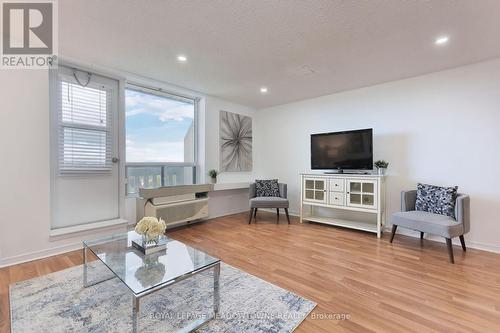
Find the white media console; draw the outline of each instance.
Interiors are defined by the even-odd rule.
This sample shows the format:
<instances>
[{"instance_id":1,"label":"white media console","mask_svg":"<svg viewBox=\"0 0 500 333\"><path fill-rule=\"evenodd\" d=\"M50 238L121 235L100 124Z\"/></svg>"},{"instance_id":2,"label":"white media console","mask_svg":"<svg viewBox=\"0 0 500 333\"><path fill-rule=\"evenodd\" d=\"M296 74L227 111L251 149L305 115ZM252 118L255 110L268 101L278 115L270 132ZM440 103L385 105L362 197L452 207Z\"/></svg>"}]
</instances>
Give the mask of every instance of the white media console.
<instances>
[{"instance_id":1,"label":"white media console","mask_svg":"<svg viewBox=\"0 0 500 333\"><path fill-rule=\"evenodd\" d=\"M379 239L382 233L385 216L385 177L380 175L346 174L309 174L301 174L300 223L304 220L332 225L367 231L375 233ZM356 212L370 213L375 216L372 222L353 220L328 216L329 215L325 213L331 210L338 210Z\"/></svg>"}]
</instances>

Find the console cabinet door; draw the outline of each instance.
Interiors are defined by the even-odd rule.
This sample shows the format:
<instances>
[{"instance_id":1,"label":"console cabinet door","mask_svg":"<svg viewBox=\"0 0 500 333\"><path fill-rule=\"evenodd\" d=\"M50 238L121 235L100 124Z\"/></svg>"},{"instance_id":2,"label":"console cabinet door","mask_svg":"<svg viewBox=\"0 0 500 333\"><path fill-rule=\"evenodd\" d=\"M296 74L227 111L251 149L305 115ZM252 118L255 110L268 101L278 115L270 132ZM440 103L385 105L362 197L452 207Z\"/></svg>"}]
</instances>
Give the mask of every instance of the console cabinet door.
<instances>
[{"instance_id":1,"label":"console cabinet door","mask_svg":"<svg viewBox=\"0 0 500 333\"><path fill-rule=\"evenodd\" d=\"M307 177L309 178L304 178L303 189L304 189L303 194L303 199L304 201L320 203L327 203L327 180L320 178L311 178Z\"/></svg>"},{"instance_id":2,"label":"console cabinet door","mask_svg":"<svg viewBox=\"0 0 500 333\"><path fill-rule=\"evenodd\" d=\"M377 181L375 180L351 179L346 181L347 191L347 206L371 209L377 209Z\"/></svg>"}]
</instances>

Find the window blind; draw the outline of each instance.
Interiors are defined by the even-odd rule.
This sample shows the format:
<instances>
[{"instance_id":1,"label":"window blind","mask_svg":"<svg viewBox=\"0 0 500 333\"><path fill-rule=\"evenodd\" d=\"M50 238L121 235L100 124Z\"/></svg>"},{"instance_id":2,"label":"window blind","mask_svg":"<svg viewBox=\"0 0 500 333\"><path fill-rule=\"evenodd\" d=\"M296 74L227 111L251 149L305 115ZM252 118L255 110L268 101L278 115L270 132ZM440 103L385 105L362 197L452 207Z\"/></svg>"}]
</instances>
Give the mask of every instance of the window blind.
<instances>
[{"instance_id":1,"label":"window blind","mask_svg":"<svg viewBox=\"0 0 500 333\"><path fill-rule=\"evenodd\" d=\"M112 169L112 139L111 104L111 89L101 84L93 83L90 76L86 86L83 86L71 76L59 75L59 84L58 123L59 132L58 139L58 165L60 174L97 173L110 173Z\"/></svg>"}]
</instances>

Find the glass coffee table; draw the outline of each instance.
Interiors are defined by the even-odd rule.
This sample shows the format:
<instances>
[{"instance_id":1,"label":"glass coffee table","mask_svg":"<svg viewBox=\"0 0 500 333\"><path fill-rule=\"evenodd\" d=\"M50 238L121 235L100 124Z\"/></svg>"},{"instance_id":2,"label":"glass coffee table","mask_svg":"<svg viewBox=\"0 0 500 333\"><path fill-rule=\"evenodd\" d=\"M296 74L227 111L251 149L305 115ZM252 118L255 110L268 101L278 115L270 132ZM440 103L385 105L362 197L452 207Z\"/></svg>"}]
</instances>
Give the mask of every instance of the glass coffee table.
<instances>
[{"instance_id":1,"label":"glass coffee table","mask_svg":"<svg viewBox=\"0 0 500 333\"><path fill-rule=\"evenodd\" d=\"M190 332L200 327L215 317L219 311L220 299L219 290L220 260L180 242L167 238L167 249L159 252L146 255L132 247L131 241L142 238L134 231L118 234L100 239L83 242L83 254L84 258L83 273L83 284L85 288L116 277L128 287L132 293L132 316L133 332L139 332L139 324L140 302L141 298L209 269L213 269L214 283L213 315L207 318L200 318L181 330L185 332ZM89 264L88 251L95 255L113 274L102 276L102 272L97 274L94 280L89 281Z\"/></svg>"}]
</instances>

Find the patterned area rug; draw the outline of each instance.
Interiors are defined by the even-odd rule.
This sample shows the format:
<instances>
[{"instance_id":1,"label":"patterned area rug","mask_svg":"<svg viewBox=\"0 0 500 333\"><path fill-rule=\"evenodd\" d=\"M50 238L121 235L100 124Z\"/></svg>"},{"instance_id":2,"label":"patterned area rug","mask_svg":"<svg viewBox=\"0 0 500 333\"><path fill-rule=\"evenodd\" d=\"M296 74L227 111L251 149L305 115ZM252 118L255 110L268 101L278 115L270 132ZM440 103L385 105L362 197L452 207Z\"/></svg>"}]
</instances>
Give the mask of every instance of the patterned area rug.
<instances>
[{"instance_id":1,"label":"patterned area rug","mask_svg":"<svg viewBox=\"0 0 500 333\"><path fill-rule=\"evenodd\" d=\"M82 287L82 265L41 277L17 283L10 286L10 299L12 332L130 332L132 328L132 301L131 292L122 282L115 278L87 288ZM230 332L292 332L317 304L226 264L222 263L220 279L220 315L196 331L201 333ZM140 332L175 332L195 320L209 315L213 308L213 274L211 269L141 299ZM96 266L96 269L107 269L103 267Z\"/></svg>"}]
</instances>

